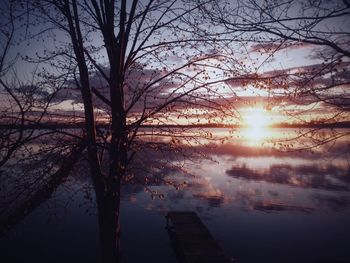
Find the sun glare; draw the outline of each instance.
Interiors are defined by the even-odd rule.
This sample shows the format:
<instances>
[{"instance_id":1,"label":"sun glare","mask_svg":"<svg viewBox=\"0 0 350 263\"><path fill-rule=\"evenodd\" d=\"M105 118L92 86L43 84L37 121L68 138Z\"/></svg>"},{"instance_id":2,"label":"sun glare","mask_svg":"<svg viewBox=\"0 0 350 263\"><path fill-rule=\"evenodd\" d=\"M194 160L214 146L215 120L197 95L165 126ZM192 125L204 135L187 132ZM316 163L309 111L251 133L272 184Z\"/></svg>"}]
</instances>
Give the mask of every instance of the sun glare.
<instances>
[{"instance_id":1,"label":"sun glare","mask_svg":"<svg viewBox=\"0 0 350 263\"><path fill-rule=\"evenodd\" d=\"M266 138L269 134L269 130L268 127L271 123L271 121L269 117L269 114L264 108L260 107L255 107L257 108L253 108L247 109L247 110L243 115L243 122L244 120L243 126L247 129L245 133L245 137L256 144L260 142Z\"/></svg>"}]
</instances>

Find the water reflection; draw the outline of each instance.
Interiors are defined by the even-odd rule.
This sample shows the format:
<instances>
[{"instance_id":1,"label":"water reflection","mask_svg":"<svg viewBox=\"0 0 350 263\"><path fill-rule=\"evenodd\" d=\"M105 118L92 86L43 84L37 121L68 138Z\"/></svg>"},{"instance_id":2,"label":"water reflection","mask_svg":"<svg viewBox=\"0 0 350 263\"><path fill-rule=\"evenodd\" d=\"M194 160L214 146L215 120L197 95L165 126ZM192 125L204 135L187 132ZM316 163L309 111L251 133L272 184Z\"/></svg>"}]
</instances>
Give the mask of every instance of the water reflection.
<instances>
[{"instance_id":1,"label":"water reflection","mask_svg":"<svg viewBox=\"0 0 350 263\"><path fill-rule=\"evenodd\" d=\"M133 163L129 175L123 184L121 217L123 262L140 262L145 258L152 258L152 262L174 262L170 245L163 227L163 215L170 210L196 210L225 251L240 262L254 262L258 259L270 262L281 262L281 255L276 253L276 249L292 262L324 259L323 251L329 251L328 258L350 258L346 245L349 241L348 219L350 215L350 182L349 165L345 153L348 146L346 141L339 141L330 148L326 146L315 151L284 151L270 147L273 142L256 145L250 143L248 137L241 137L234 142L214 143L205 146L199 145L194 149L183 146L182 151L165 152L148 149L139 152ZM33 213L35 222L42 222L43 204L50 206L50 215L57 208L56 214L64 214L67 209L71 211L60 229L71 229L72 221L79 222L81 228L80 232L95 233L86 238L91 244L90 251L77 247L72 253L80 254L79 259L92 262L97 260L100 248L96 241L98 237L98 216L113 219L113 210L107 209L103 215L97 208L94 189L89 179L86 162L82 160L75 167L69 178L60 181L58 186L30 209L26 209L26 215ZM0 241L0 245L8 251L6 255L10 256L18 249L16 235L18 231L24 233L25 239L34 242L33 231L26 232L21 224L21 219L27 225L40 229L40 224L34 223L23 216L13 221L14 232L9 232ZM307 241L309 246L320 248L321 252L311 255L302 249ZM56 233L54 229L62 220L58 219L51 221L51 226L46 226L49 233ZM106 219L104 229L114 231L116 223ZM283 244L287 240L306 240L300 243L296 242L293 248ZM24 211L20 203L31 201L23 196L16 206L19 211ZM6 218L17 208L9 209L3 201L2 212L7 209ZM213 132L215 136L222 137L228 130ZM4 170L1 176L9 176L11 171ZM51 252L57 249L53 246L45 248ZM192 161L184 160L182 156L189 156ZM18 256L17 263L22 261L26 258ZM268 240L271 246L261 245ZM278 133L278 139L287 135ZM3 212L1 216L2 224L5 217ZM164 253L159 251L157 247L162 247ZM58 257L60 261L68 259L63 257ZM41 187L48 189L46 182ZM69 233L64 242L69 242ZM305 229L310 229L307 237ZM256 251L256 258L251 252ZM2 189L6 187L2 181ZM67 208L71 202L71 210Z\"/></svg>"},{"instance_id":2,"label":"water reflection","mask_svg":"<svg viewBox=\"0 0 350 263\"><path fill-rule=\"evenodd\" d=\"M256 147L260 146L265 142L267 138L271 137L271 130L266 127L257 126L253 126L245 131L244 133L243 131L244 137L244 138L247 142L248 145Z\"/></svg>"},{"instance_id":3,"label":"water reflection","mask_svg":"<svg viewBox=\"0 0 350 263\"><path fill-rule=\"evenodd\" d=\"M227 175L246 180L261 181L265 181L270 183L283 184L291 186L306 188L317 188L332 191L347 191L350 189L349 172L348 168L341 167L331 164L318 166L312 165L302 165L296 166L288 164L281 164L279 165L271 165L268 169L260 170L251 169L245 166L235 166L226 171Z\"/></svg>"},{"instance_id":4,"label":"water reflection","mask_svg":"<svg viewBox=\"0 0 350 263\"><path fill-rule=\"evenodd\" d=\"M309 213L313 212L314 208L301 206L287 205L287 204L270 201L259 201L254 204L253 209L256 210L267 212L274 212L289 211L298 212Z\"/></svg>"},{"instance_id":5,"label":"water reflection","mask_svg":"<svg viewBox=\"0 0 350 263\"><path fill-rule=\"evenodd\" d=\"M349 166L345 155L340 154L346 150L347 146L345 141L333 144L331 152L327 147L317 151L283 151L266 146L255 147L246 142L241 137L241 141L235 144L231 143L217 144L207 147L197 146L200 150L210 157L210 160L203 160L198 163L177 163L175 156L168 156L169 163L163 165L162 169L155 169L149 173L155 175L148 180L150 186L166 198L160 202L153 201L157 204L144 204L147 208L162 211L169 209L182 209L188 205L201 209L237 207L244 210L272 211L282 213L286 211L297 213L312 213L329 210L330 206L323 202L318 201L315 197L316 193L322 195L328 192L337 192L333 198L340 196L345 209L347 209L345 196L349 196L350 183ZM144 165L148 167L155 160L144 159L140 156ZM165 187L164 184L177 186L181 185L180 189ZM145 199L137 197L137 202L142 205ZM140 175L136 173L134 177L143 176L142 171ZM146 156L154 156L148 152ZM135 191L130 190L134 196ZM144 190L139 188L140 193ZM183 200L187 200L185 205Z\"/></svg>"}]
</instances>

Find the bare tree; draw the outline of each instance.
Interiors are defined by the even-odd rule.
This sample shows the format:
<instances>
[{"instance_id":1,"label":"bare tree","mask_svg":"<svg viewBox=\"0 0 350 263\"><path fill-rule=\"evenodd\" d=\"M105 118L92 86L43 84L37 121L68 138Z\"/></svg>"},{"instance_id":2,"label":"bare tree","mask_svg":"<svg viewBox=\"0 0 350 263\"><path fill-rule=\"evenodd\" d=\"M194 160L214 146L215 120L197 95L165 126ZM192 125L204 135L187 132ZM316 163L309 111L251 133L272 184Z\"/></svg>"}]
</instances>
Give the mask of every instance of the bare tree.
<instances>
[{"instance_id":1,"label":"bare tree","mask_svg":"<svg viewBox=\"0 0 350 263\"><path fill-rule=\"evenodd\" d=\"M121 182L126 175L128 166L139 149L141 144L138 138L149 133L139 130L146 125L152 126L152 134L155 135L153 128L158 127L157 135L170 134L173 139L167 144L148 143L142 144L165 149L176 150L176 145L181 141L177 137L188 139L181 128L170 129L182 123L189 125L200 122L203 116L213 122L236 117L235 109L226 102L226 97L220 93L221 85L224 76L233 70L244 69L221 48L233 40L224 37L214 38L193 35L191 22L203 4L210 2L194 4L190 1L125 1L82 1L70 0L54 1L36 1L24 6L31 30L30 38L51 38L52 48L48 48L26 60L35 63L45 63L49 66L39 73L44 81L54 81L67 90L73 87L80 92L79 99L83 102L85 140L87 145L89 161L98 207L102 252L104 261L117 260L119 253L119 236L120 192ZM98 127L101 122L108 125L107 131ZM109 155L103 154L106 149ZM198 140L195 135L191 139Z\"/></svg>"},{"instance_id":2,"label":"bare tree","mask_svg":"<svg viewBox=\"0 0 350 263\"><path fill-rule=\"evenodd\" d=\"M9 10L7 20L4 19L5 26L2 25L0 31L2 42L0 59L1 57L0 66L0 82L2 89L3 96L9 96L12 100L18 110L19 114L13 114L12 105L4 105L1 114L1 125L12 123L10 124L14 124L19 120L19 130L13 129L0 129L1 134L0 139L0 167L4 165L10 158L19 146L22 141L23 136L24 114L25 110L22 105L17 96L9 87L3 78L11 66L12 62L7 60L8 53L12 44L14 32L14 22L12 6L11 4L7 7Z\"/></svg>"},{"instance_id":3,"label":"bare tree","mask_svg":"<svg viewBox=\"0 0 350 263\"><path fill-rule=\"evenodd\" d=\"M210 133L186 135L183 124L190 126L201 122L205 118L207 122L220 123L238 117L232 98L236 96L231 84L254 85L277 96L286 96L298 103L309 104L319 102L330 105L335 109L333 117L338 120L341 112L349 113L348 93L344 93L348 80L348 32L326 27L323 23L329 19L337 19L348 16L349 5L347 1L332 3L317 1L304 2L290 1L248 1L232 4L228 1L151 0L147 1L79 0L46 0L42 1L22 1L21 11L27 18L25 23L29 30L28 39L45 41L49 43L35 55L25 57L26 61L42 66L32 86L52 95L48 100L38 97L36 101L45 102L43 113L63 93L66 99L83 104L84 136L87 147L89 165L97 200L103 261L115 261L119 258L120 243L120 194L121 182L130 176L128 169L139 150L146 147L162 150L178 151L178 145L187 141L189 145ZM260 52L268 57L260 64L266 62L281 50L302 44L327 48L327 52L322 51L323 63L298 70L291 69L262 73L257 65L245 65L245 58L252 52ZM21 117L24 112L23 105L6 85L0 82L18 106ZM170 135L170 141L141 141L141 137ZM9 44L12 37L5 32ZM66 132L68 136L79 137L75 134Z\"/></svg>"},{"instance_id":4,"label":"bare tree","mask_svg":"<svg viewBox=\"0 0 350 263\"><path fill-rule=\"evenodd\" d=\"M35 103L34 98L34 89L29 85L22 85L17 77L13 67L18 57L17 55L11 52L16 41L16 35L15 28L16 20L15 16L16 4L7 0L1 7L1 11L4 15L2 19L2 24L0 30L1 45L0 66L0 91L1 95L0 148L0 167L6 164L25 143L29 141L33 134L32 130L26 130L25 126L28 122L27 113L33 108Z\"/></svg>"},{"instance_id":5,"label":"bare tree","mask_svg":"<svg viewBox=\"0 0 350 263\"><path fill-rule=\"evenodd\" d=\"M11 158L18 158L15 153L20 153L26 145L42 136L46 136L55 131L38 130L41 126L43 121L47 121L47 115L49 107L53 105L53 99L56 93L56 89L48 82L38 82L37 73L37 68L34 68L32 74L24 80L19 76L15 66L20 59L20 54L16 52L16 46L21 40L19 31L23 30L20 19L22 15L19 8L19 3L14 1L4 1L1 6L1 11L4 15L1 21L2 25L0 31L1 42L0 69L0 89L1 99L0 106L1 110L0 129L0 167L4 166Z\"/></svg>"}]
</instances>

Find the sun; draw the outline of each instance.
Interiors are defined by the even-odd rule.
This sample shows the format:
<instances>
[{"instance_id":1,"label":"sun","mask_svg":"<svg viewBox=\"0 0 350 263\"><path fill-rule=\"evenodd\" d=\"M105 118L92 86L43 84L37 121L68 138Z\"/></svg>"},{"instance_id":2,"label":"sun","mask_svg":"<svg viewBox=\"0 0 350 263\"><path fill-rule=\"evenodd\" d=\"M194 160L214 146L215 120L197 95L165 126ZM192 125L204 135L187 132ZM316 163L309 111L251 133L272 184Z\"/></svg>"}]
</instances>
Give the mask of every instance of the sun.
<instances>
[{"instance_id":1,"label":"sun","mask_svg":"<svg viewBox=\"0 0 350 263\"><path fill-rule=\"evenodd\" d=\"M263 108L261 107L257 107L259 108L252 108L248 109L246 113L243 115L244 125L251 128L260 128L268 126L270 121L269 118L267 111Z\"/></svg>"},{"instance_id":2,"label":"sun","mask_svg":"<svg viewBox=\"0 0 350 263\"><path fill-rule=\"evenodd\" d=\"M261 141L266 138L269 134L269 130L268 127L271 123L271 119L269 115L269 112L267 111L262 107L253 107L255 108L250 108L245 111L242 115L243 123L243 127L247 128L246 129L245 133L245 137L250 140L256 142Z\"/></svg>"}]
</instances>

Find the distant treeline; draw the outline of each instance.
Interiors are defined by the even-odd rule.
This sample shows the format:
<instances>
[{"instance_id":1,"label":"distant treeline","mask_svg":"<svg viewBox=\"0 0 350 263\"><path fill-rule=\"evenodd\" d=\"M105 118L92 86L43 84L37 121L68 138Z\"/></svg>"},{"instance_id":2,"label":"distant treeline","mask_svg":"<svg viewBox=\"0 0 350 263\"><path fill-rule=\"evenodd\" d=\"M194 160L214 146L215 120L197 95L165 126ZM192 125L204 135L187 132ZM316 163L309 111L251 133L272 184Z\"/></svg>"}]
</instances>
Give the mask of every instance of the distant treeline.
<instances>
[{"instance_id":1,"label":"distant treeline","mask_svg":"<svg viewBox=\"0 0 350 263\"><path fill-rule=\"evenodd\" d=\"M24 126L13 124L0 124L0 129L62 129L76 129L85 127L85 122L78 122L76 123L42 123L38 124L34 123L30 124L25 124ZM269 128L350 128L350 120L345 122L327 123L316 122L304 123L282 123L270 125ZM224 124L218 124L212 123L210 124L206 124L184 125L142 125L141 128L238 128L246 128L246 126L242 126L237 124L230 125ZM98 123L97 126L99 128L109 128L110 125L107 123Z\"/></svg>"},{"instance_id":2,"label":"distant treeline","mask_svg":"<svg viewBox=\"0 0 350 263\"><path fill-rule=\"evenodd\" d=\"M332 123L320 122L300 123L282 123L276 124L269 126L272 128L350 128L350 121L345 121L347 122L336 122Z\"/></svg>"}]
</instances>

